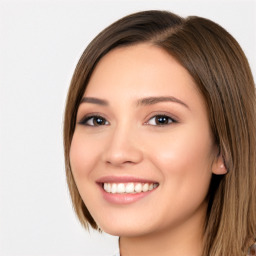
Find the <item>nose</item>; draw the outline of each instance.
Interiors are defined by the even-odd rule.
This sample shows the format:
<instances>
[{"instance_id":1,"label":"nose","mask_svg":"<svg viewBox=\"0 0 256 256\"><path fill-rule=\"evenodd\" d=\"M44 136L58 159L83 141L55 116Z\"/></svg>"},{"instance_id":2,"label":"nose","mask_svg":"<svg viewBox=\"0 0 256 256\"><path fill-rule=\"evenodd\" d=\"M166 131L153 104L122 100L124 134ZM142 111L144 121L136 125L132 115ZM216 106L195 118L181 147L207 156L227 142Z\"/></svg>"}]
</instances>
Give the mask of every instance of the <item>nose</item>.
<instances>
[{"instance_id":1,"label":"nose","mask_svg":"<svg viewBox=\"0 0 256 256\"><path fill-rule=\"evenodd\" d=\"M138 134L127 127L118 127L114 129L109 137L107 145L104 149L103 158L104 162L113 166L122 166L128 164L137 164L142 161L143 157L142 147L141 146L138 139Z\"/></svg>"}]
</instances>

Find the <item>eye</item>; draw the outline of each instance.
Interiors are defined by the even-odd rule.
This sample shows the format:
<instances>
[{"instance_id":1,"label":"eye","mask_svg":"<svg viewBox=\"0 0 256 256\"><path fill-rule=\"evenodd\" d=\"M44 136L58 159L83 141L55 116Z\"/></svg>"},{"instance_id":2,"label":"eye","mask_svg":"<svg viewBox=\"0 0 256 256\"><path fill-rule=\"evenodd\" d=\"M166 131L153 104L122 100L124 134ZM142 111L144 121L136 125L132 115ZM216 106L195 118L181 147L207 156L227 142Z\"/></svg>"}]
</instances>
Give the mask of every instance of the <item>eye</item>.
<instances>
[{"instance_id":1,"label":"eye","mask_svg":"<svg viewBox=\"0 0 256 256\"><path fill-rule=\"evenodd\" d=\"M168 125L172 123L175 123L176 121L170 117L165 115L156 115L149 119L150 120L146 123L150 125L159 126Z\"/></svg>"},{"instance_id":2,"label":"eye","mask_svg":"<svg viewBox=\"0 0 256 256\"><path fill-rule=\"evenodd\" d=\"M78 123L80 124L90 126L100 126L109 125L109 122L104 118L100 116L89 116L84 118Z\"/></svg>"}]
</instances>

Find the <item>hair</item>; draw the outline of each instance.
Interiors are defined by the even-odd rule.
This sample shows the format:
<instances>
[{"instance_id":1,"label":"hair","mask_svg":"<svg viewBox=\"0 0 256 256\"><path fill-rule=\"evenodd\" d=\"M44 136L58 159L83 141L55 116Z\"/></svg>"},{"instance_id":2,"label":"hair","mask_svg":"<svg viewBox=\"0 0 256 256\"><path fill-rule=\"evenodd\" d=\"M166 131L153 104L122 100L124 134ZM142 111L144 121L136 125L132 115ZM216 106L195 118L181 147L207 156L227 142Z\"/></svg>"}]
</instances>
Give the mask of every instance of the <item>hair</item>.
<instances>
[{"instance_id":1,"label":"hair","mask_svg":"<svg viewBox=\"0 0 256 256\"><path fill-rule=\"evenodd\" d=\"M70 193L74 208L81 223L88 228L88 222L93 228L98 229L97 224L87 209L79 193L73 177L70 165L69 153L76 122L76 118L78 107L93 71L99 60L114 48L130 46L141 43L149 43L163 49L177 60L192 76L205 100L212 132L224 160L228 173L218 176L213 174L209 190L207 216L205 222L203 255L214 256L238 256L245 255L249 245L254 242L256 223L256 178L256 121L255 90L253 78L247 59L236 40L224 29L217 24L207 19L194 16L182 18L170 12L164 11L144 11L127 16L114 23L101 32L88 46L83 53L77 65L72 78L67 98L64 125L64 139L66 174Z\"/></svg>"}]
</instances>

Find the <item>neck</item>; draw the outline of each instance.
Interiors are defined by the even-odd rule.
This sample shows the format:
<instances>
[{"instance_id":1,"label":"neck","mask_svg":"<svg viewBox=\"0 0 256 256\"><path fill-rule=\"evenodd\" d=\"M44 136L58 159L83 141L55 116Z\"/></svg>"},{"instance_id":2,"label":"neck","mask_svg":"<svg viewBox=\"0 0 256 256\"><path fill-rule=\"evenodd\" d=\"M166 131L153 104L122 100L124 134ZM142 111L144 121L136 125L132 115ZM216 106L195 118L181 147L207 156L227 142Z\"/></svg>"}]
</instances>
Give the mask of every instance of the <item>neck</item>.
<instances>
[{"instance_id":1,"label":"neck","mask_svg":"<svg viewBox=\"0 0 256 256\"><path fill-rule=\"evenodd\" d=\"M199 217L191 220L187 220L187 222L177 226L177 227L168 228L154 232L139 236L120 236L120 250L121 256L156 256L154 255L168 256L172 255L173 256L202 256L203 240L203 230L204 224L202 220L202 215Z\"/></svg>"}]
</instances>

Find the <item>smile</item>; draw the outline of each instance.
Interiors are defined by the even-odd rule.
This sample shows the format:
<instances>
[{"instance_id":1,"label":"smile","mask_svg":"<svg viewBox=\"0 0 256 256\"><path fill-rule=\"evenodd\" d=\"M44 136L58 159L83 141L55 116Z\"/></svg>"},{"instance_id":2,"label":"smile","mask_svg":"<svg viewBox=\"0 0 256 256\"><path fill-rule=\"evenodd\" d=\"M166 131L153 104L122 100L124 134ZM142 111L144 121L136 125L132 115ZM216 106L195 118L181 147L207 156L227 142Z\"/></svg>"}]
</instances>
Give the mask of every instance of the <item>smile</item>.
<instances>
[{"instance_id":1,"label":"smile","mask_svg":"<svg viewBox=\"0 0 256 256\"><path fill-rule=\"evenodd\" d=\"M151 194L159 187L159 183L155 181L138 177L126 176L106 176L98 179L96 182L100 188L103 197L108 203L124 205L133 203L147 197Z\"/></svg>"},{"instance_id":2,"label":"smile","mask_svg":"<svg viewBox=\"0 0 256 256\"><path fill-rule=\"evenodd\" d=\"M107 193L118 194L134 194L143 192L147 192L152 190L158 186L158 184L156 183L146 183L130 182L128 183L103 183L103 188Z\"/></svg>"}]
</instances>

